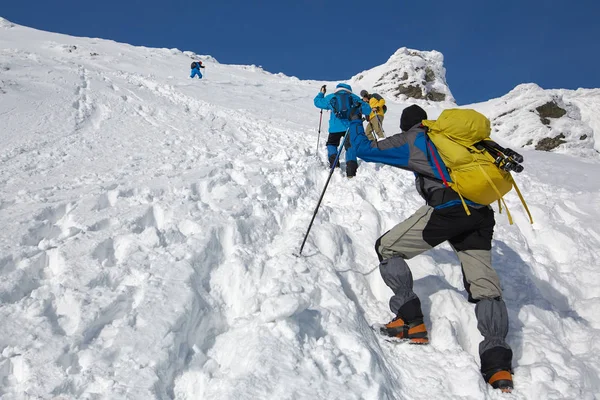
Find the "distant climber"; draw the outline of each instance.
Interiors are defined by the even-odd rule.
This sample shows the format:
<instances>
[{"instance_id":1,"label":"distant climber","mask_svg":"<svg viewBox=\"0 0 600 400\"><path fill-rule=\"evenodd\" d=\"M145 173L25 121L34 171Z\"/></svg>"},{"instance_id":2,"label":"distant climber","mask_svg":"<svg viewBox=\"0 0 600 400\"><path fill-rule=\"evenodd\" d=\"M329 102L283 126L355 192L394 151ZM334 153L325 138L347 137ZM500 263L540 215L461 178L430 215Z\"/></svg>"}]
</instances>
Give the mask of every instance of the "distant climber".
<instances>
[{"instance_id":1,"label":"distant climber","mask_svg":"<svg viewBox=\"0 0 600 400\"><path fill-rule=\"evenodd\" d=\"M203 69L206 67L204 66L203 66L201 61L195 61L191 63L191 73L190 78L195 78L196 74L200 80L203 76L201 72L200 71L201 67Z\"/></svg>"},{"instance_id":2,"label":"distant climber","mask_svg":"<svg viewBox=\"0 0 600 400\"><path fill-rule=\"evenodd\" d=\"M385 101L379 94L375 93L370 94L367 90L362 90L360 93L362 100L370 105L372 111L367 118L368 124L365 131L368 139L372 141L376 139L374 133L380 138L384 138L385 137L382 125L383 123L384 115L387 110L387 106L385 105Z\"/></svg>"}]
</instances>

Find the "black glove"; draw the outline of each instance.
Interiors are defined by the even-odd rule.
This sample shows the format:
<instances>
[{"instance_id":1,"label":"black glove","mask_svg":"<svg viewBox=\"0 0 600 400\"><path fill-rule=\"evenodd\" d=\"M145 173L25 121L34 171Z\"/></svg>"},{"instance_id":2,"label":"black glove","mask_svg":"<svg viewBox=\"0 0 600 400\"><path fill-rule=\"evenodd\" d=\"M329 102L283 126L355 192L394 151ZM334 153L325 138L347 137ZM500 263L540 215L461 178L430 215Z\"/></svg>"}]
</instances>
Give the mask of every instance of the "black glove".
<instances>
[{"instance_id":1,"label":"black glove","mask_svg":"<svg viewBox=\"0 0 600 400\"><path fill-rule=\"evenodd\" d=\"M326 85L323 85L320 90L321 93L325 94L326 92Z\"/></svg>"}]
</instances>

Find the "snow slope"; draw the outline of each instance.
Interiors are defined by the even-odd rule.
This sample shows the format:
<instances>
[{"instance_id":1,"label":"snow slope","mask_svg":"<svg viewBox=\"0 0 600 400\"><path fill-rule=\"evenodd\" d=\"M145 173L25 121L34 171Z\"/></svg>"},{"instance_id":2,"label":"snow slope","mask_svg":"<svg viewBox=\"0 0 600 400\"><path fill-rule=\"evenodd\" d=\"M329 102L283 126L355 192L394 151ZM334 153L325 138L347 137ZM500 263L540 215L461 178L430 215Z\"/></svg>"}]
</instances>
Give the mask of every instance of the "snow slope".
<instances>
[{"instance_id":1,"label":"snow slope","mask_svg":"<svg viewBox=\"0 0 600 400\"><path fill-rule=\"evenodd\" d=\"M317 134L319 114L311 102L323 83L270 74L254 66L223 65L206 56L206 79L192 81L187 77L192 54L173 49L150 49L96 39L70 37L16 26L0 18L0 226L0 398L11 399L593 399L600 396L600 208L600 164L596 159L524 150L526 170L517 177L536 221L531 227L514 194L506 197L516 225L498 214L493 257L503 283L511 326L508 339L514 351L515 393L506 396L492 390L480 379L477 349L479 338L472 306L466 300L458 262L446 244L410 261L433 343L425 348L383 342L369 326L392 318L387 306L390 293L380 279L373 244L376 238L421 205L410 174L379 165L362 163L353 181L335 172L301 258L292 254L297 252L327 176L323 133ZM391 101L384 126L393 133L404 103ZM593 112L581 113L597 137L600 120ZM580 93L579 103L596 104L596 94ZM426 109L433 119L442 109L433 104Z\"/></svg>"}]
</instances>

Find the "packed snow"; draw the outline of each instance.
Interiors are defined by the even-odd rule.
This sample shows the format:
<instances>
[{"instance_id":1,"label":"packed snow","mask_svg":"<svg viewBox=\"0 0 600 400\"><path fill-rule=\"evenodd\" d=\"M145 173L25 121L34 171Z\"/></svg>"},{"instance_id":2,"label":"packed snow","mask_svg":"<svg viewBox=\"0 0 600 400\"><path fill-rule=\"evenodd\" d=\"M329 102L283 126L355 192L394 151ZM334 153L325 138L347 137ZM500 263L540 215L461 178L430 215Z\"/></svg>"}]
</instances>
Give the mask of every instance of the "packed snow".
<instances>
[{"instance_id":1,"label":"packed snow","mask_svg":"<svg viewBox=\"0 0 600 400\"><path fill-rule=\"evenodd\" d=\"M380 278L374 242L382 234L422 205L410 173L377 164L360 163L356 179L335 171L301 256L296 255L328 175L325 146L328 116L318 134L320 112L311 104L321 85L335 82L305 81L250 66L220 64L211 57L177 50L136 47L99 39L69 37L22 27L0 18L0 227L0 399L590 399L600 398L600 166L600 94L598 90L560 91L570 117L549 126L590 134L580 146L549 153L521 147L540 121L522 117L525 111L503 112L539 104L519 87L505 97L470 106L496 121L497 140L525 155L525 171L516 176L536 222L531 225L514 192L505 197L516 224L509 226L505 214L498 214L493 255L503 286L511 326L507 340L514 350L514 393L503 395L485 384L479 373L478 334L473 305L467 302L458 261L447 244L409 261L426 316L432 344L419 347L387 342L373 332L370 325L389 321L389 290ZM401 110L410 103L390 99L384 127L388 135L396 133ZM204 80L189 80L189 63L200 58L206 66ZM439 115L444 104L420 100L432 119ZM534 87L537 97L558 95ZM357 81L353 90L373 89Z\"/></svg>"}]
</instances>

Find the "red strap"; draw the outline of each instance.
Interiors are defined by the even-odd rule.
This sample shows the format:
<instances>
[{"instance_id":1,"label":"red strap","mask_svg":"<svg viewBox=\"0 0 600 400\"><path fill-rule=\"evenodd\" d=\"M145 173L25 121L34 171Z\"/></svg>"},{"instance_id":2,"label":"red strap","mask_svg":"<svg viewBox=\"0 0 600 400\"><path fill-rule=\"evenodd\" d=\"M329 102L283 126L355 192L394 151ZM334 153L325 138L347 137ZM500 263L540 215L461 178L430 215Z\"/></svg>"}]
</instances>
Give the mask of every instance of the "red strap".
<instances>
[{"instance_id":1,"label":"red strap","mask_svg":"<svg viewBox=\"0 0 600 400\"><path fill-rule=\"evenodd\" d=\"M450 187L444 175L441 167L436 156L432 145L430 141L428 139L427 144L428 146L436 167L440 175L443 182L446 187Z\"/></svg>"}]
</instances>

